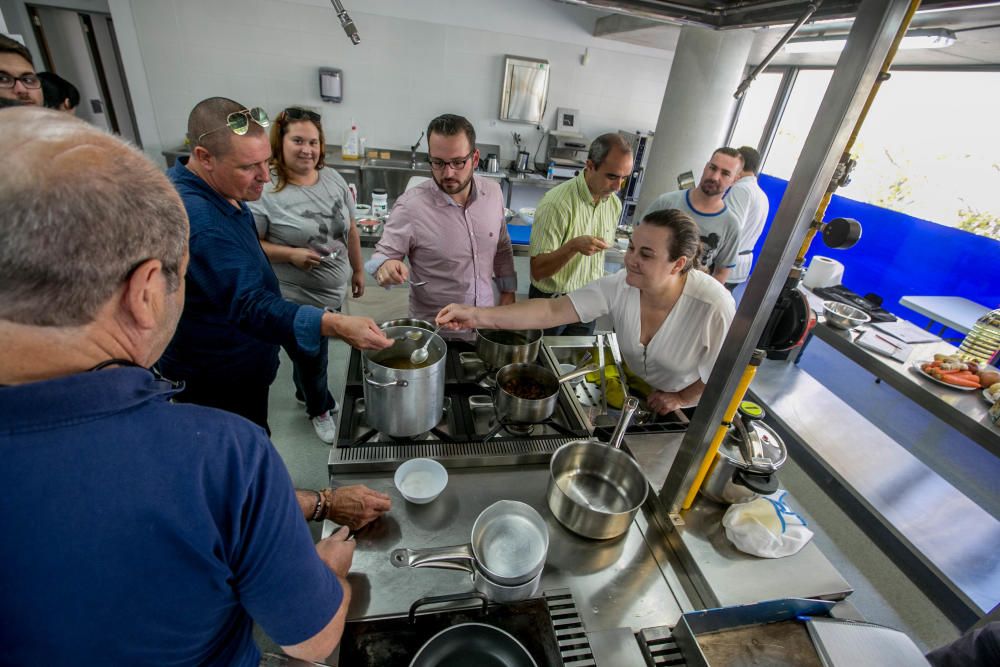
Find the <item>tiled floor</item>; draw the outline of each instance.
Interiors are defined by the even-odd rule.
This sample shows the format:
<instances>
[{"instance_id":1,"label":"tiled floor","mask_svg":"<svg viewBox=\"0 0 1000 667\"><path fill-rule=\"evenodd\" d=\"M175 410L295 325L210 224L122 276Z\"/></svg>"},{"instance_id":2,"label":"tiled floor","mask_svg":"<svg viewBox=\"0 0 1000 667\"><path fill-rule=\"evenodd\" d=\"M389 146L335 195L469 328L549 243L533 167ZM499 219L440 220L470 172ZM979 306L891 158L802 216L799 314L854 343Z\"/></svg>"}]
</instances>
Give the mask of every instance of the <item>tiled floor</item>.
<instances>
[{"instance_id":1,"label":"tiled floor","mask_svg":"<svg viewBox=\"0 0 1000 667\"><path fill-rule=\"evenodd\" d=\"M810 520L817 544L855 589L850 601L870 620L906 631L922 648L930 648L954 639L960 633L920 590L893 565L892 556L881 551L793 461L782 470L781 479L801 505L798 509ZM956 446L947 438L947 448L940 446L946 434L930 415L915 413L910 402L883 385L875 386L870 377L858 377L851 364L832 351L810 348L802 364L854 406L869 400L868 392L878 392L879 412L885 415L906 415L901 420L895 419L886 432L910 439L935 458L935 464L952 470L948 473L969 486L968 494L995 508L998 502L997 485L1000 479L987 464L996 464L996 460L986 461L973 448L956 459L951 454ZM270 419L274 443L283 456L296 485L314 488L326 485L329 447L317 439L302 407L294 401L289 361L284 356L277 380L271 388ZM349 303L347 313L369 315L378 322L406 315L407 288L385 290L370 284L363 298ZM345 368L334 362L329 370L332 390L337 393L342 387ZM331 340L331 360L346 356L335 352L343 343ZM527 290L526 276L522 276L522 290ZM980 466L986 467L986 473L976 474Z\"/></svg>"}]
</instances>

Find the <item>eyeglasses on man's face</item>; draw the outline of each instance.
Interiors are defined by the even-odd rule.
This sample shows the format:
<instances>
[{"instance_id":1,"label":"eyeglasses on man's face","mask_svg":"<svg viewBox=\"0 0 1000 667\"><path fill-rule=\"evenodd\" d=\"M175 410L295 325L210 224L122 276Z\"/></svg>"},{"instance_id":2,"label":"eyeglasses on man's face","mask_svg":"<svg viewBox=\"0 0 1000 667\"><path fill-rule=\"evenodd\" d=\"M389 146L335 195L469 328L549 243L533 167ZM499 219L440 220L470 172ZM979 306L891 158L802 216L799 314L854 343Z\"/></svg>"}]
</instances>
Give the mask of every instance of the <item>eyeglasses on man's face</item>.
<instances>
[{"instance_id":1,"label":"eyeglasses on man's face","mask_svg":"<svg viewBox=\"0 0 1000 667\"><path fill-rule=\"evenodd\" d=\"M34 74L25 74L18 76L14 76L6 72L0 71L0 88L7 89L13 89L18 81L27 89L37 89L41 87L41 80Z\"/></svg>"},{"instance_id":2,"label":"eyeglasses on man's face","mask_svg":"<svg viewBox=\"0 0 1000 667\"><path fill-rule=\"evenodd\" d=\"M201 141L203 137L214 132L227 128L235 134L241 136L246 134L252 121L264 128L269 127L270 121L266 111L260 107L253 107L255 108L241 110L230 113L227 117L226 125L215 128L202 134L196 139L196 143Z\"/></svg>"},{"instance_id":3,"label":"eyeglasses on man's face","mask_svg":"<svg viewBox=\"0 0 1000 667\"><path fill-rule=\"evenodd\" d=\"M463 158L459 158L450 160L444 160L433 158L428 158L428 162L432 170L437 171L443 171L447 165L456 171L464 168L475 152L475 148L470 153Z\"/></svg>"},{"instance_id":4,"label":"eyeglasses on man's face","mask_svg":"<svg viewBox=\"0 0 1000 667\"><path fill-rule=\"evenodd\" d=\"M309 110L296 107L291 107L284 110L284 115L287 120L294 121L308 120L317 123L321 123L321 115L315 112Z\"/></svg>"}]
</instances>

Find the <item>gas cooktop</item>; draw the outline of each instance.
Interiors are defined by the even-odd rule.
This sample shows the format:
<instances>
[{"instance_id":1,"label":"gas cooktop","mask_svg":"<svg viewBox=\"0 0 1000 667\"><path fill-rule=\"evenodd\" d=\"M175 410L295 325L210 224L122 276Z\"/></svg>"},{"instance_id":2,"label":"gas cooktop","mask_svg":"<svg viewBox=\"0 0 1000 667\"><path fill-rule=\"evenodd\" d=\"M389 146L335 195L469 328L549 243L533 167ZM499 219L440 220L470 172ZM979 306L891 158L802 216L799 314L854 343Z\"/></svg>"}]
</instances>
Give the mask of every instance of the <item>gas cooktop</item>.
<instances>
[{"instance_id":1,"label":"gas cooktop","mask_svg":"<svg viewBox=\"0 0 1000 667\"><path fill-rule=\"evenodd\" d=\"M459 596L444 596L415 601L409 616L347 622L342 639L338 664L362 667L385 667L408 666L422 645L443 629L462 623L483 623L503 629L517 639L527 650L539 666L558 667L571 664L575 667L595 666L591 648L571 594L567 588L544 592L544 596L514 603L489 605L484 611L481 607L414 612Z\"/></svg>"}]
</instances>

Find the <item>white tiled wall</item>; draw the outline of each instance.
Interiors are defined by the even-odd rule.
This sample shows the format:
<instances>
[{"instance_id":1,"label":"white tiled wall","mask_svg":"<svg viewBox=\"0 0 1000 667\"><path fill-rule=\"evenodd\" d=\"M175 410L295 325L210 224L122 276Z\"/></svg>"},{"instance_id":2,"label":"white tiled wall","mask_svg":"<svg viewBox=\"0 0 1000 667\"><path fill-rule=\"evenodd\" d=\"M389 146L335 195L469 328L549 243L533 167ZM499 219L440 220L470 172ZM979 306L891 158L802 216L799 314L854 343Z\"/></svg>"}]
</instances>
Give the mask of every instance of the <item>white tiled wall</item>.
<instances>
[{"instance_id":1,"label":"white tiled wall","mask_svg":"<svg viewBox=\"0 0 1000 667\"><path fill-rule=\"evenodd\" d=\"M196 101L215 94L230 97L250 106L262 105L272 114L293 103L321 108L329 143L338 143L353 117L371 146L405 148L412 144L431 118L446 111L467 116L475 125L481 142L502 145L502 159L513 159L512 130L521 133L533 155L540 135L532 126L497 121L504 54L548 59L552 70L545 126L551 129L556 107L579 108L583 132L591 138L609 129L654 129L673 53L591 37L596 12L545 0L344 0L363 40L354 47L343 33L330 2L317 0L131 0L132 13L163 148L182 144L187 115ZM318 97L317 68L324 66L344 69L344 103L324 103ZM582 67L580 60L585 48L589 48L589 64Z\"/></svg>"}]
</instances>

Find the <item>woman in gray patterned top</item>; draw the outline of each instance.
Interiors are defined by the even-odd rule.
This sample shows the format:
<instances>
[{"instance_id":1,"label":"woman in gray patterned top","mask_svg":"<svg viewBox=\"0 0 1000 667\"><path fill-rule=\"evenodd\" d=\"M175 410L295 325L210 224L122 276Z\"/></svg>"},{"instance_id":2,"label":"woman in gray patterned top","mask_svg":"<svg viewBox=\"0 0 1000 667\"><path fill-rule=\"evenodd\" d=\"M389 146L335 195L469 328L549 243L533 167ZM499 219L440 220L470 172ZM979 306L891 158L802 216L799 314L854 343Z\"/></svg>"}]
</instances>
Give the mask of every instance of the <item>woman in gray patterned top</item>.
<instances>
[{"instance_id":1,"label":"woman in gray patterned top","mask_svg":"<svg viewBox=\"0 0 1000 667\"><path fill-rule=\"evenodd\" d=\"M266 187L260 200L248 203L254 215L261 244L277 275L283 296L291 301L340 311L350 285L352 297L359 298L364 293L364 278L359 235L353 217L353 198L344 179L334 169L324 168L325 143L320 114L291 106L278 114L271 127L272 167L272 187ZM318 356L307 356L297 349L286 349L293 363L293 376L297 398L305 402L307 412L320 439L330 444L336 440L336 422L332 415L338 409L327 385L328 342L324 339Z\"/></svg>"}]
</instances>

